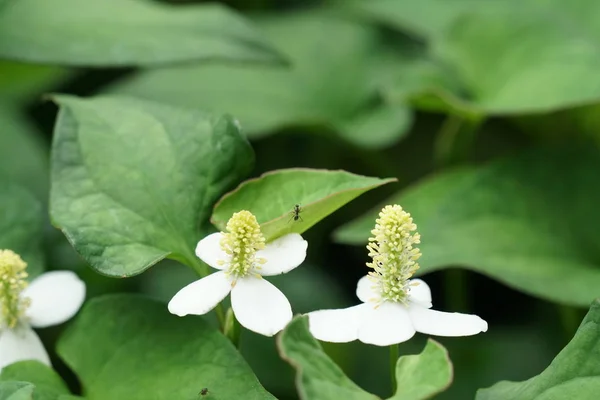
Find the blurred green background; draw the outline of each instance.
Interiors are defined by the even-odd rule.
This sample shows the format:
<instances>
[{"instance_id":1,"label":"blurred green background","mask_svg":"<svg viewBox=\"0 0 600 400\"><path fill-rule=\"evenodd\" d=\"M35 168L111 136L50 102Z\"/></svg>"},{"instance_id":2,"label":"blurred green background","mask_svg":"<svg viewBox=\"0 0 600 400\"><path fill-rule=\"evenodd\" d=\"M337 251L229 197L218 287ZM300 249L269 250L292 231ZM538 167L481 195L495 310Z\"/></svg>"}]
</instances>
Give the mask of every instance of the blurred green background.
<instances>
[{"instance_id":1,"label":"blurred green background","mask_svg":"<svg viewBox=\"0 0 600 400\"><path fill-rule=\"evenodd\" d=\"M367 193L315 226L305 236L310 244L306 266L272 281L286 293L297 312L356 304L355 283L366 271L367 254L360 222L334 234L340 227L364 215L392 195L409 193L404 205L423 229L423 270L432 289L435 309L476 313L489 322L489 332L472 338L439 338L448 349L455 368L455 382L439 399L472 399L477 388L486 387L500 380L524 380L542 371L572 336L590 302L600 293L598 227L600 108L600 6L592 0L567 2L555 0L506 1L378 0L369 1L231 0L222 2L239 11L286 58L287 64L212 60L89 67L85 62L21 62L4 49L13 38L9 27L0 32L0 84L0 178L28 187L45 205L48 201L49 151L57 108L42 97L48 93L132 95L184 106L231 113L239 119L257 155L253 177L270 170L291 167L342 169L358 174L398 178L399 182ZM86 266L58 230L47 221L44 242L47 268L76 270L87 282L90 298L107 292L138 291L166 301L184 284L196 278L191 270L166 260L140 276L124 280L101 277ZM387 350L357 343L324 346L348 375L363 388L381 396L389 395ZM241 349L261 381L278 399L296 399L292 369L278 358L273 340L244 332ZM477 185L446 185L421 191L420 181L440 179L455 168L465 168L478 176ZM403 353L418 352L426 341L422 335L400 347ZM42 330L43 341L52 345L63 328ZM12 0L0 1L0 15L10 11ZM68 375L69 371L56 359L59 370Z\"/></svg>"}]
</instances>

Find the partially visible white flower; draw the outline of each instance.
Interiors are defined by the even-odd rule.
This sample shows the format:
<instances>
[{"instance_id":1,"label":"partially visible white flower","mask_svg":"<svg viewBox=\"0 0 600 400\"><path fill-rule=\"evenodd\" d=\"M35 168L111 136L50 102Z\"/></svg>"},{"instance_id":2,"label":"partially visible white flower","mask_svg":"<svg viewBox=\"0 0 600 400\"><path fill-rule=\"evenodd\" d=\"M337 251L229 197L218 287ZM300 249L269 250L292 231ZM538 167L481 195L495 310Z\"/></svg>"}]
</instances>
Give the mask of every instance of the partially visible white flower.
<instances>
[{"instance_id":1,"label":"partially visible white flower","mask_svg":"<svg viewBox=\"0 0 600 400\"><path fill-rule=\"evenodd\" d=\"M0 250L0 370L4 367L15 362L25 360L37 360L50 366L50 359L39 338L32 328L42 328L62 323L74 316L82 305L85 297L85 284L72 271L53 271L42 274L27 285L26 263L15 253L10 250Z\"/></svg>"},{"instance_id":2,"label":"partially visible white flower","mask_svg":"<svg viewBox=\"0 0 600 400\"><path fill-rule=\"evenodd\" d=\"M306 257L307 243L299 234L294 233L288 234L265 245L265 241L255 216L248 211L243 210L233 215L227 224L227 233L214 233L201 240L196 247L196 255L211 267L220 270L188 285L179 291L170 301L168 307L170 312L179 316L205 314L211 310L231 292L231 306L236 318L241 325L252 331L267 336L273 336L284 328L292 319L292 310L289 302L282 292L262 277L281 274L291 271L302 263Z\"/></svg>"},{"instance_id":3,"label":"partially visible white flower","mask_svg":"<svg viewBox=\"0 0 600 400\"><path fill-rule=\"evenodd\" d=\"M334 310L321 310L309 313L309 328L313 336L320 340L331 342L347 342L355 340L381 346L386 346L406 341L417 332L441 336L467 336L487 331L487 322L475 315L442 312L431 310L432 304L431 292L427 284L419 279L410 279L419 266L416 262L420 256L420 251L412 245L420 243L420 237L410 215L398 205L384 207L367 246L373 261L367 264L373 271L359 280L356 293L363 304L344 309Z\"/></svg>"}]
</instances>

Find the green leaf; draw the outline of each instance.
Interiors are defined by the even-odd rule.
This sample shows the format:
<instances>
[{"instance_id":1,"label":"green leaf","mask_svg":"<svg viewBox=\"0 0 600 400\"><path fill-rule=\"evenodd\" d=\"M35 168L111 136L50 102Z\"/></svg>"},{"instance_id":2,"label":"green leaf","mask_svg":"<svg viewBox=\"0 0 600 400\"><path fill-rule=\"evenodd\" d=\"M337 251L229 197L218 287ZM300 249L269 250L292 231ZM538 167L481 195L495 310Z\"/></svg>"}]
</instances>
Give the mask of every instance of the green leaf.
<instances>
[{"instance_id":1,"label":"green leaf","mask_svg":"<svg viewBox=\"0 0 600 400\"><path fill-rule=\"evenodd\" d=\"M219 59L241 61L277 62L281 60L279 56L265 41L261 35L242 18L224 6L215 4L207 5L174 6L146 0L105 0L101 1L59 0L48 2L44 0L18 0L3 8L0 14L0 58L29 62L81 66L135 66Z\"/></svg>"},{"instance_id":2,"label":"green leaf","mask_svg":"<svg viewBox=\"0 0 600 400\"><path fill-rule=\"evenodd\" d=\"M336 171L303 169L284 169L263 174L258 178L246 181L233 191L225 195L215 206L211 221L215 226L224 231L227 223L232 214L244 209L253 213L260 224L263 234L268 242L287 233L302 233L333 212L365 192L396 180L395 178L381 179L356 175L340 170ZM295 221L293 211L296 204L300 205L299 219Z\"/></svg>"},{"instance_id":3,"label":"green leaf","mask_svg":"<svg viewBox=\"0 0 600 400\"><path fill-rule=\"evenodd\" d=\"M41 200L46 202L48 194L48 151L37 131L25 117L20 109L11 102L0 101L0 125L2 129L0 136L0 179L7 180L23 186L30 190Z\"/></svg>"},{"instance_id":4,"label":"green leaf","mask_svg":"<svg viewBox=\"0 0 600 400\"><path fill-rule=\"evenodd\" d=\"M407 130L411 122L411 115L404 105L385 106L372 82L375 74L373 53L377 51L379 44L377 32L365 25L343 19L332 13L308 12L257 18L257 22L267 35L292 62L293 67L285 70L244 65L213 65L187 66L142 71L108 89L109 93L127 94L176 104L232 113L239 119L249 137L261 137L291 126L332 128L343 138L360 146L377 148L396 142Z\"/></svg>"},{"instance_id":5,"label":"green leaf","mask_svg":"<svg viewBox=\"0 0 600 400\"><path fill-rule=\"evenodd\" d=\"M478 390L476 400L548 400L571 399L596 399L600 385L600 364L596 363L600 355L600 303L597 299L591 306L590 310L582 322L573 339L555 358L544 372L524 382L500 382L489 388Z\"/></svg>"},{"instance_id":6,"label":"green leaf","mask_svg":"<svg viewBox=\"0 0 600 400\"><path fill-rule=\"evenodd\" d=\"M248 173L254 160L252 149L240 133L238 124L230 117L215 117L200 111L183 109L140 100L111 98L82 99L60 95L56 99L61 108L56 124L52 158L51 218L56 226L60 227L76 250L99 272L111 276L131 276L142 272L163 258L168 257L198 268L203 268L193 251L197 242L211 231L208 221L214 202L228 189Z\"/></svg>"},{"instance_id":7,"label":"green leaf","mask_svg":"<svg viewBox=\"0 0 600 400\"><path fill-rule=\"evenodd\" d=\"M27 271L30 277L34 277L43 271L43 256L41 248L42 228L42 216L40 203L28 192L20 187L12 184L2 183L2 189L0 192L0 249L9 249L19 254L24 261L28 264Z\"/></svg>"},{"instance_id":8,"label":"green leaf","mask_svg":"<svg viewBox=\"0 0 600 400\"><path fill-rule=\"evenodd\" d=\"M489 2L462 0L447 2L440 0L427 0L415 5L412 1L376 0L353 7L364 15L426 39L429 48L425 58L432 58L439 62L440 73L446 74L445 81L456 81L450 85L437 85L428 79L407 83L404 68L400 66L397 79L384 89L386 96L404 103L409 98L416 104L436 102L442 105L437 108L447 112L496 115L531 114L553 111L593 103L600 101L600 78L596 73L600 60L600 53L596 45L600 37L600 26L595 18L596 8L593 0L585 0L576 3L551 0L524 3L511 1Z\"/></svg>"},{"instance_id":9,"label":"green leaf","mask_svg":"<svg viewBox=\"0 0 600 400\"><path fill-rule=\"evenodd\" d=\"M308 328L308 318L304 316L295 318L278 337L278 347L281 354L297 371L297 387L300 397L304 399L319 400L323 399L374 400L379 398L363 390L348 378L344 373L323 351L320 345L310 334Z\"/></svg>"},{"instance_id":10,"label":"green leaf","mask_svg":"<svg viewBox=\"0 0 600 400\"><path fill-rule=\"evenodd\" d=\"M90 400L106 400L113 399L146 400L151 398L192 400L197 398L201 388L209 388L211 399L244 399L253 400L274 398L264 390L234 346L220 333L198 317L181 318L168 313L166 305L138 295L113 295L94 299L87 303L58 343L58 353L80 378L86 398Z\"/></svg>"},{"instance_id":11,"label":"green leaf","mask_svg":"<svg viewBox=\"0 0 600 400\"><path fill-rule=\"evenodd\" d=\"M10 381L6 382L0 382L0 399L7 400L33 400L33 394L34 386L26 382L21 382Z\"/></svg>"},{"instance_id":12,"label":"green leaf","mask_svg":"<svg viewBox=\"0 0 600 400\"><path fill-rule=\"evenodd\" d=\"M69 71L63 68L27 64L5 61L0 61L0 86L3 90L0 94L1 99L13 99L19 101L28 101L33 96L40 95L49 88L64 81L69 74Z\"/></svg>"},{"instance_id":13,"label":"green leaf","mask_svg":"<svg viewBox=\"0 0 600 400\"><path fill-rule=\"evenodd\" d=\"M593 148L567 148L534 150L494 162L480 168L467 168L439 174L388 199L385 204L399 204L412 214L422 238L421 249L420 274L452 266L462 266L487 275L526 293L564 304L581 305L587 304L598 295L600 284L600 256L597 231L600 221L597 206L600 202L600 189L596 175L600 167L600 154ZM379 207L340 229L334 234L338 242L362 245L366 243L380 208Z\"/></svg>"},{"instance_id":14,"label":"green leaf","mask_svg":"<svg viewBox=\"0 0 600 400\"><path fill-rule=\"evenodd\" d=\"M440 344L433 340L429 339L423 351L419 354L399 357L396 368L397 391L389 400L423 400L428 399L448 388L452 381L453 375L452 364L448 356L447 350Z\"/></svg>"},{"instance_id":15,"label":"green leaf","mask_svg":"<svg viewBox=\"0 0 600 400\"><path fill-rule=\"evenodd\" d=\"M70 395L69 390L59 375L51 368L37 361L21 361L4 368L0 376L0 382L9 381L23 381L34 384L33 399L38 400L63 400L62 395Z\"/></svg>"}]
</instances>

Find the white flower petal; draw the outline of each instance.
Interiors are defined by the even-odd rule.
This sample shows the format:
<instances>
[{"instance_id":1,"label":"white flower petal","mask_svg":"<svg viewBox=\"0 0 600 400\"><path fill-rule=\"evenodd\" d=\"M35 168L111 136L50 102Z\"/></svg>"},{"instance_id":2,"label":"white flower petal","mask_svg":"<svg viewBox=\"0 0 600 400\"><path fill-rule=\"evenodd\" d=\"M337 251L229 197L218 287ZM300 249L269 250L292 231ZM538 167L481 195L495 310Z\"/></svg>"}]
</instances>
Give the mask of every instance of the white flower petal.
<instances>
[{"instance_id":1,"label":"white flower petal","mask_svg":"<svg viewBox=\"0 0 600 400\"><path fill-rule=\"evenodd\" d=\"M488 326L486 321L475 315L456 313L449 313L428 309L413 303L409 308L409 314L412 322L416 330L422 333L441 336L465 336L472 335L487 331Z\"/></svg>"},{"instance_id":2,"label":"white flower petal","mask_svg":"<svg viewBox=\"0 0 600 400\"><path fill-rule=\"evenodd\" d=\"M49 366L51 366L49 357L42 343L36 333L28 325L21 325L14 329L5 329L0 334L0 370L6 366L18 361L29 360L37 360Z\"/></svg>"},{"instance_id":3,"label":"white flower petal","mask_svg":"<svg viewBox=\"0 0 600 400\"><path fill-rule=\"evenodd\" d=\"M335 309L321 310L308 313L309 323L309 329L312 335L317 339L328 342L340 343L353 341L358 339L358 330L361 319L361 311L366 307L372 307L368 304L361 304L359 305L343 309Z\"/></svg>"},{"instance_id":4,"label":"white flower petal","mask_svg":"<svg viewBox=\"0 0 600 400\"><path fill-rule=\"evenodd\" d=\"M197 243L195 252L197 257L213 268L221 270L225 269L228 265L225 263L219 263L219 261L228 261L231 257L221 249L220 242L223 234L220 231L207 236Z\"/></svg>"},{"instance_id":5,"label":"white flower petal","mask_svg":"<svg viewBox=\"0 0 600 400\"><path fill-rule=\"evenodd\" d=\"M375 309L372 305L364 304L371 306L363 314L361 324L359 328L358 339L365 343L381 346L386 346L403 342L411 338L416 333L414 329L405 306L395 303L389 302L385 302Z\"/></svg>"},{"instance_id":6,"label":"white flower petal","mask_svg":"<svg viewBox=\"0 0 600 400\"><path fill-rule=\"evenodd\" d=\"M51 271L45 273L34 279L22 293L22 296L30 299L31 304L27 311L27 316L32 326L38 328L42 328L62 323L73 317L81 307L85 298L86 289L85 284L76 274L71 271Z\"/></svg>"},{"instance_id":7,"label":"white flower petal","mask_svg":"<svg viewBox=\"0 0 600 400\"><path fill-rule=\"evenodd\" d=\"M181 289L171 300L168 305L168 310L173 314L180 316L184 316L189 314L196 315L201 315L205 314L214 308L219 302L225 298L232 288L231 280L226 276L224 271L218 271L192 283Z\"/></svg>"},{"instance_id":8,"label":"white flower petal","mask_svg":"<svg viewBox=\"0 0 600 400\"><path fill-rule=\"evenodd\" d=\"M265 249L257 251L256 258L263 258L268 261L264 264L257 264L261 267L257 271L260 275L267 276L282 274L291 271L302 263L305 259L308 244L298 233L290 233L275 240L267 244Z\"/></svg>"},{"instance_id":9,"label":"white flower petal","mask_svg":"<svg viewBox=\"0 0 600 400\"><path fill-rule=\"evenodd\" d=\"M419 279L411 279L410 282L409 300L427 308L432 308L432 300L431 291L429 287L423 280Z\"/></svg>"},{"instance_id":10,"label":"white flower petal","mask_svg":"<svg viewBox=\"0 0 600 400\"><path fill-rule=\"evenodd\" d=\"M364 303L376 301L380 300L380 294L376 290L376 285L369 277L369 275L365 275L359 280L357 284L356 294L359 299Z\"/></svg>"},{"instance_id":11,"label":"white flower petal","mask_svg":"<svg viewBox=\"0 0 600 400\"><path fill-rule=\"evenodd\" d=\"M231 303L234 314L240 324L250 330L265 336L273 336L285 327L292 320L292 310L289 302L283 293L272 284L264 279L250 276L244 278L238 279L231 293Z\"/></svg>"}]
</instances>

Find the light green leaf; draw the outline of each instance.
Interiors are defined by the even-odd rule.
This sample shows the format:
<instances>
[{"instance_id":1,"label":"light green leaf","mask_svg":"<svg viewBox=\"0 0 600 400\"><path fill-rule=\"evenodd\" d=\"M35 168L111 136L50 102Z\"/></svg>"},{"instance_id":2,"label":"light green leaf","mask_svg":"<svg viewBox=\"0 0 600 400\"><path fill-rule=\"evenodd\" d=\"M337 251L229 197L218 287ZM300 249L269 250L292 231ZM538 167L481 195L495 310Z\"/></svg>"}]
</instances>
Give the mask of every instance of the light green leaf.
<instances>
[{"instance_id":1,"label":"light green leaf","mask_svg":"<svg viewBox=\"0 0 600 400\"><path fill-rule=\"evenodd\" d=\"M285 169L265 173L261 177L244 182L238 188L224 196L215 206L211 222L223 231L232 214L243 209L253 213L260 224L263 234L268 242L287 233L302 233L327 216L365 192L396 180L395 178L384 179L361 176L342 171L299 169ZM300 206L299 218L295 221L293 211L296 204Z\"/></svg>"},{"instance_id":2,"label":"light green leaf","mask_svg":"<svg viewBox=\"0 0 600 400\"><path fill-rule=\"evenodd\" d=\"M0 382L9 381L22 381L30 383L34 385L33 396L33 400L63 400L62 395L70 395L69 390L59 375L51 368L37 361L21 361L4 368L0 376Z\"/></svg>"},{"instance_id":3,"label":"light green leaf","mask_svg":"<svg viewBox=\"0 0 600 400\"><path fill-rule=\"evenodd\" d=\"M429 339L423 351L419 354L399 357L396 368L397 391L389 400L423 400L428 399L448 388L452 381L453 375L452 364L448 356L447 350L440 344L433 340Z\"/></svg>"},{"instance_id":4,"label":"light green leaf","mask_svg":"<svg viewBox=\"0 0 600 400\"><path fill-rule=\"evenodd\" d=\"M229 117L215 117L200 111L183 109L140 100L111 98L82 99L60 95L57 100L61 108L56 124L52 158L51 218L56 226L60 227L76 250L99 272L111 276L130 276L140 273L162 259L168 257L202 269L194 252L197 242L210 232L208 221L214 202L228 189L250 171L254 159L252 149L240 133L238 124Z\"/></svg>"},{"instance_id":5,"label":"light green leaf","mask_svg":"<svg viewBox=\"0 0 600 400\"><path fill-rule=\"evenodd\" d=\"M176 104L232 113L239 119L249 137L260 137L290 126L315 126L332 128L343 138L360 146L373 147L387 146L401 138L410 125L411 115L404 105L385 106L372 82L375 74L375 57L379 44L377 32L365 25L343 19L332 13L308 12L257 18L257 22L267 35L292 62L292 67L287 69L266 68L261 66L235 65L220 66L216 65L188 66L143 71L107 89L110 93L127 94Z\"/></svg>"},{"instance_id":6,"label":"light green leaf","mask_svg":"<svg viewBox=\"0 0 600 400\"><path fill-rule=\"evenodd\" d=\"M9 249L19 254L24 261L28 264L27 271L32 278L42 272L43 266L43 256L41 248L42 228L42 216L41 205L30 193L18 186L4 182L0 191L0 249Z\"/></svg>"},{"instance_id":7,"label":"light green leaf","mask_svg":"<svg viewBox=\"0 0 600 400\"><path fill-rule=\"evenodd\" d=\"M597 361L600 357L600 303L597 299L592 305L589 312L582 322L573 339L556 357L544 372L524 382L500 382L487 389L480 389L477 393L476 400L550 400L573 399L596 399L600 385L600 365Z\"/></svg>"},{"instance_id":8,"label":"light green leaf","mask_svg":"<svg viewBox=\"0 0 600 400\"><path fill-rule=\"evenodd\" d=\"M216 4L177 6L144 0L105 0L101 1L67 0L57 0L50 2L43 0L18 0L4 7L0 15L0 58L36 63L84 66L136 66L219 59L241 61L277 62L281 60L278 55L255 29L239 16L224 6Z\"/></svg>"},{"instance_id":9,"label":"light green leaf","mask_svg":"<svg viewBox=\"0 0 600 400\"><path fill-rule=\"evenodd\" d=\"M363 390L348 378L344 373L323 351L320 345L310 334L308 330L308 317L296 317L285 329L278 338L278 347L282 357L292 365L297 371L297 388L301 399L316 400L339 399L356 400L375 400L379 398Z\"/></svg>"},{"instance_id":10,"label":"light green leaf","mask_svg":"<svg viewBox=\"0 0 600 400\"><path fill-rule=\"evenodd\" d=\"M26 382L6 381L8 382L0 382L0 399L7 400L33 400L33 394L34 386Z\"/></svg>"},{"instance_id":11,"label":"light green leaf","mask_svg":"<svg viewBox=\"0 0 600 400\"><path fill-rule=\"evenodd\" d=\"M400 203L412 215L422 238L421 274L451 266L462 266L487 275L526 293L565 304L586 305L599 294L600 272L597 228L600 224L600 215L596 210L600 200L597 172L600 168L600 155L596 149L568 148L531 151L478 168L469 168L439 174L387 200L386 204ZM362 245L366 243L380 208L379 207L340 229L334 234L339 242Z\"/></svg>"},{"instance_id":12,"label":"light green leaf","mask_svg":"<svg viewBox=\"0 0 600 400\"><path fill-rule=\"evenodd\" d=\"M40 200L47 201L48 193L48 151L37 131L25 117L20 109L10 102L0 101L0 124L2 131L0 135L0 179L7 180L23 186L32 191Z\"/></svg>"},{"instance_id":13,"label":"light green leaf","mask_svg":"<svg viewBox=\"0 0 600 400\"><path fill-rule=\"evenodd\" d=\"M64 334L58 345L58 353L80 378L87 400L126 399L130 400L165 399L196 400L201 389L207 387L213 399L275 399L263 389L244 360L229 341L220 333L198 317L181 318L168 313L166 305L138 295L113 295L94 299L86 304L75 321Z\"/></svg>"}]
</instances>

